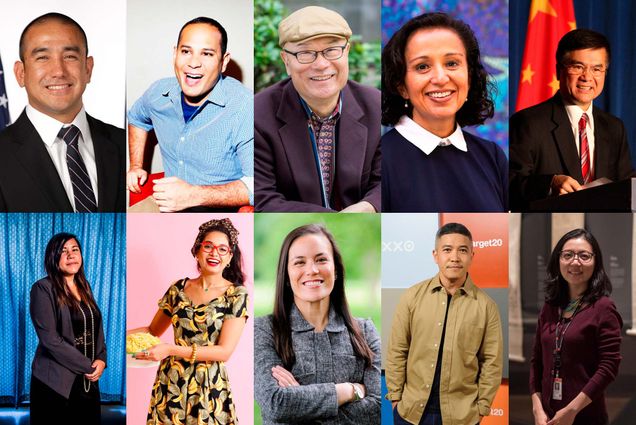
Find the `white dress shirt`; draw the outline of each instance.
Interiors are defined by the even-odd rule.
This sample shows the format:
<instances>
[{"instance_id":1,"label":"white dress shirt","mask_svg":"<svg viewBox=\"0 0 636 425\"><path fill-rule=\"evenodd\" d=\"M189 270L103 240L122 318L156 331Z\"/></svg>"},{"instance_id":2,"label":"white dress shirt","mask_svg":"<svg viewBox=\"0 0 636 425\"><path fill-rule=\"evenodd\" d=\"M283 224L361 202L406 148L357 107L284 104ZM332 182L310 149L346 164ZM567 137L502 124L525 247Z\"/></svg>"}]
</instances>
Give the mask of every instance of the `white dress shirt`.
<instances>
[{"instance_id":1,"label":"white dress shirt","mask_svg":"<svg viewBox=\"0 0 636 425\"><path fill-rule=\"evenodd\" d=\"M595 143L594 130L593 107L592 103L586 112L577 105L570 105L566 104L565 107L575 139L575 143L580 157L579 122L584 112L588 117L588 121L586 127L586 131L589 150L590 166L592 171L594 168L594 161Z\"/></svg>"},{"instance_id":2,"label":"white dress shirt","mask_svg":"<svg viewBox=\"0 0 636 425\"><path fill-rule=\"evenodd\" d=\"M469 151L460 126L456 125L455 131L448 137L442 138L430 132L422 127L407 116L402 116L396 125L395 128L401 135L427 155L434 151L438 147L440 147L440 142L448 140L454 146L464 152Z\"/></svg>"},{"instance_id":3,"label":"white dress shirt","mask_svg":"<svg viewBox=\"0 0 636 425\"><path fill-rule=\"evenodd\" d=\"M83 107L74 119L71 124L65 124L37 110L28 104L26 107L26 114L40 136L55 167L56 168L73 209L76 210L72 184L66 160L66 155L67 145L62 139L58 138L58 134L62 127L68 127L72 124L76 126L80 131L80 135L78 143L78 149L83 160L86 166L97 205L99 205L97 186L97 173L94 148L86 113Z\"/></svg>"}]
</instances>

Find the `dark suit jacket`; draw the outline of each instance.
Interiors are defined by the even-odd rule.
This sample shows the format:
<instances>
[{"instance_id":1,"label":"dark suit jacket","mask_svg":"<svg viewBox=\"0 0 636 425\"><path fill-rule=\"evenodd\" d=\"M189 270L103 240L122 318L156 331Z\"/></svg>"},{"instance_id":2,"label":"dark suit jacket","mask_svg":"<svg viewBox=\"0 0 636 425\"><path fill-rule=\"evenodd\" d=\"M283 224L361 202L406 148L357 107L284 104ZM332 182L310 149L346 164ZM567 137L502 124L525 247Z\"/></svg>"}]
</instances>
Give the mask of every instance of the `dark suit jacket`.
<instances>
[{"instance_id":1,"label":"dark suit jacket","mask_svg":"<svg viewBox=\"0 0 636 425\"><path fill-rule=\"evenodd\" d=\"M50 157L42 140L24 111L16 122L0 133L0 211L9 212L73 212L71 204L65 191L56 168ZM126 168L125 145L125 131L87 115L95 153L97 173L98 212L125 212L125 172Z\"/></svg>"},{"instance_id":2,"label":"dark suit jacket","mask_svg":"<svg viewBox=\"0 0 636 425\"><path fill-rule=\"evenodd\" d=\"M30 297L30 316L39 340L32 366L32 375L61 395L68 399L76 376L81 374L90 373L94 370L91 366L92 362L75 347L75 338L72 326L70 311L67 305L60 306L57 302L52 283L47 277L37 281L32 287ZM95 316L95 358L106 362L106 350L101 315L98 309Z\"/></svg>"},{"instance_id":3,"label":"dark suit jacket","mask_svg":"<svg viewBox=\"0 0 636 425\"><path fill-rule=\"evenodd\" d=\"M307 117L299 100L299 96L290 79L286 79L257 94L255 100L255 206L257 211L310 211L323 212L332 210L322 207L320 178L315 162L307 124ZM341 200L344 207L364 200L372 204L377 211L381 211L380 174L381 163L380 148L380 94L378 90L349 81L342 91L343 106L337 129L335 182L331 194Z\"/></svg>"},{"instance_id":4,"label":"dark suit jacket","mask_svg":"<svg viewBox=\"0 0 636 425\"><path fill-rule=\"evenodd\" d=\"M512 115L510 119L510 192L511 210L516 211L526 210L530 201L546 198L549 193L551 181L554 175L559 174L571 176L582 184L583 182L577 145L561 95L557 93L553 98ZM594 106L593 110L595 143L594 158L594 178L606 177L614 181L622 180L631 176L632 168L625 129L621 120Z\"/></svg>"}]
</instances>

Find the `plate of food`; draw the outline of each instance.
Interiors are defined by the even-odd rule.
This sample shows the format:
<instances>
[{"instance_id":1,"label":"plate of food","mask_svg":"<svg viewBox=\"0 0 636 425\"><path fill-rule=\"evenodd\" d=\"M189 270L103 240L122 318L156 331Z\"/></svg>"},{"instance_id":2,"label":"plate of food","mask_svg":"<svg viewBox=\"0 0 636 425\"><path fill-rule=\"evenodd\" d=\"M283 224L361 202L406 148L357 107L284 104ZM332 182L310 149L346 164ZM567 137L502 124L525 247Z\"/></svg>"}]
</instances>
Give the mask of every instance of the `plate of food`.
<instances>
[{"instance_id":1,"label":"plate of food","mask_svg":"<svg viewBox=\"0 0 636 425\"><path fill-rule=\"evenodd\" d=\"M132 334L126 336L126 366L133 368L151 368L159 365L159 361L143 360L139 358L134 358L135 354L143 352L149 348L161 343L160 339L148 333L141 332Z\"/></svg>"}]
</instances>

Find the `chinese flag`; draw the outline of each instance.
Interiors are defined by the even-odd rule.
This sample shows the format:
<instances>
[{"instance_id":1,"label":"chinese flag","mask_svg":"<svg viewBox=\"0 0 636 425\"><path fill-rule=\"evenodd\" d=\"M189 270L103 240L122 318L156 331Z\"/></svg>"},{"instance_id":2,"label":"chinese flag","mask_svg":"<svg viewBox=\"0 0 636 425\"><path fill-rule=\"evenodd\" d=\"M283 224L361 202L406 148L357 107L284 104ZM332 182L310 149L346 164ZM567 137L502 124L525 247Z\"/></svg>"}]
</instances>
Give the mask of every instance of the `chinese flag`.
<instances>
[{"instance_id":1,"label":"chinese flag","mask_svg":"<svg viewBox=\"0 0 636 425\"><path fill-rule=\"evenodd\" d=\"M532 0L531 5L520 79L517 98L516 111L535 105L553 96L559 88L559 82L556 73L556 61L555 57L558 43L562 36L576 28L573 0Z\"/></svg>"}]
</instances>

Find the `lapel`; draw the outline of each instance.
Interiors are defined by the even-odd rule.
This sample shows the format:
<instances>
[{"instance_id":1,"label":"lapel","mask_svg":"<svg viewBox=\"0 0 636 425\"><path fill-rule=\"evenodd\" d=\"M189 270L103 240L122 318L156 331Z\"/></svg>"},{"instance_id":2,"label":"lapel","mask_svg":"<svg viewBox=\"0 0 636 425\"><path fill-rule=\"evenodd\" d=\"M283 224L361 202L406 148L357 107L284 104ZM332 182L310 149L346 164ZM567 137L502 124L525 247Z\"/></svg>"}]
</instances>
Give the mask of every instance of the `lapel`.
<instances>
[{"instance_id":1,"label":"lapel","mask_svg":"<svg viewBox=\"0 0 636 425\"><path fill-rule=\"evenodd\" d=\"M610 132L608 123L605 119L604 115L599 108L593 108L595 145L594 150L594 165L593 174L594 178L602 176L615 176L617 170L612 168L613 161L610 155L609 149L611 142L608 138Z\"/></svg>"},{"instance_id":2,"label":"lapel","mask_svg":"<svg viewBox=\"0 0 636 425\"><path fill-rule=\"evenodd\" d=\"M553 108L552 109L552 120L555 126L552 131L552 133L561 157L564 168L565 166L564 174L569 175L581 183L583 180L581 170L580 160L570 122L562 100L558 92L552 99Z\"/></svg>"},{"instance_id":3,"label":"lapel","mask_svg":"<svg viewBox=\"0 0 636 425\"><path fill-rule=\"evenodd\" d=\"M336 147L336 172L335 177L338 183L338 188L357 188L357 193L348 195L354 199L362 197L359 189L363 187L361 179L367 148L368 128L359 121L365 116L363 110L354 96L348 84L346 84L342 92L343 111L338 124L338 137Z\"/></svg>"},{"instance_id":4,"label":"lapel","mask_svg":"<svg viewBox=\"0 0 636 425\"><path fill-rule=\"evenodd\" d=\"M117 151L102 123L87 114L87 118L89 125L94 148L97 172L98 208L98 212L111 211L116 203L116 197L118 190L117 185L119 181L119 176L112 171L119 170L114 164L118 164L119 160Z\"/></svg>"},{"instance_id":5,"label":"lapel","mask_svg":"<svg viewBox=\"0 0 636 425\"><path fill-rule=\"evenodd\" d=\"M321 191L320 178L317 170L308 129L308 121L301 104L298 95L290 79L283 90L281 101L276 116L280 121L285 123L278 131L285 154L297 189L302 201L319 205L323 205Z\"/></svg>"},{"instance_id":6,"label":"lapel","mask_svg":"<svg viewBox=\"0 0 636 425\"><path fill-rule=\"evenodd\" d=\"M15 145L15 157L22 167L25 173L30 176L40 192L29 195L33 197L42 196L51 207L50 211L73 212L73 210L56 168L51 159L41 138L27 116L24 110L17 121L11 126L13 134L12 141Z\"/></svg>"}]
</instances>

